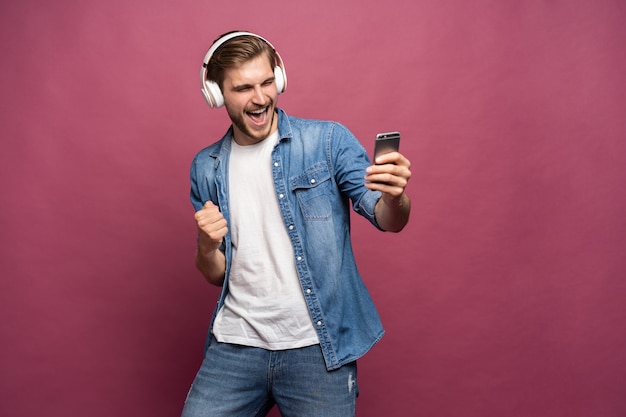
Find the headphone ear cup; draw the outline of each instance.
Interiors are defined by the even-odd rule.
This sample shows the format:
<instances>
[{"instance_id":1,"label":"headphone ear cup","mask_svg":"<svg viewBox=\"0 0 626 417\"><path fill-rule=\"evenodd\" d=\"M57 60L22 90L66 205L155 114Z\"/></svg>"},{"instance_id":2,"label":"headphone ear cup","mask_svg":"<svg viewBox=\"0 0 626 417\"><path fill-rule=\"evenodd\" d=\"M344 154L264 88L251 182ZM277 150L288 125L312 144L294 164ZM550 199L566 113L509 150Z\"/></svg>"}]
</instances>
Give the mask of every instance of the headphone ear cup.
<instances>
[{"instance_id":1,"label":"headphone ear cup","mask_svg":"<svg viewBox=\"0 0 626 417\"><path fill-rule=\"evenodd\" d=\"M205 83L205 88L203 92L208 103L211 108L218 108L224 106L224 98L222 93L217 83L207 80L206 79Z\"/></svg>"},{"instance_id":2,"label":"headphone ear cup","mask_svg":"<svg viewBox=\"0 0 626 417\"><path fill-rule=\"evenodd\" d=\"M286 87L286 78L284 73L281 67L277 65L274 69L274 72L276 87L279 94L285 91Z\"/></svg>"}]
</instances>

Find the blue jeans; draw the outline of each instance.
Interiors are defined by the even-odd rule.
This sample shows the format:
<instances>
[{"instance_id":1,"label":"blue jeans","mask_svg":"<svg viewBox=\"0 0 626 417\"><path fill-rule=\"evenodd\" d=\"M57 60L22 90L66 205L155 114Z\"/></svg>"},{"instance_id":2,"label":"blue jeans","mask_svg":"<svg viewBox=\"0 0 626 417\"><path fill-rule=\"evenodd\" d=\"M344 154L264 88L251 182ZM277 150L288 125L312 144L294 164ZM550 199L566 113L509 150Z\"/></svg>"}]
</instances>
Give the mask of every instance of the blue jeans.
<instances>
[{"instance_id":1,"label":"blue jeans","mask_svg":"<svg viewBox=\"0 0 626 417\"><path fill-rule=\"evenodd\" d=\"M250 417L265 416L276 403L283 417L354 417L358 390L356 379L356 361L332 371L327 371L319 345L290 350L270 351L264 349L221 343L213 339L208 348L201 366L194 380L185 403L182 417Z\"/></svg>"}]
</instances>

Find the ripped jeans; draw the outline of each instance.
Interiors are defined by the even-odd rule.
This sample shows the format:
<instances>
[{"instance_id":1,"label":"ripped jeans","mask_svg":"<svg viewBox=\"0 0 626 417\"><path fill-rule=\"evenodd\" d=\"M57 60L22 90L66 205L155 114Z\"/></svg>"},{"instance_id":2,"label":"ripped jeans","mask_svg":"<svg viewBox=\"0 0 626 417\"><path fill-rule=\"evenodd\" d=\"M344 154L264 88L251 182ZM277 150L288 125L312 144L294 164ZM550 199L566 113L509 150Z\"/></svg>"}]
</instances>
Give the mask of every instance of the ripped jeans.
<instances>
[{"instance_id":1,"label":"ripped jeans","mask_svg":"<svg viewBox=\"0 0 626 417\"><path fill-rule=\"evenodd\" d=\"M220 343L213 339L208 347L202 364L194 380L183 409L182 417L253 417L266 416L274 405L278 406L280 412L283 417L354 417L358 390L356 376L356 362L349 363L336 370L327 371L319 345L283 351L269 351L265 349Z\"/></svg>"}]
</instances>

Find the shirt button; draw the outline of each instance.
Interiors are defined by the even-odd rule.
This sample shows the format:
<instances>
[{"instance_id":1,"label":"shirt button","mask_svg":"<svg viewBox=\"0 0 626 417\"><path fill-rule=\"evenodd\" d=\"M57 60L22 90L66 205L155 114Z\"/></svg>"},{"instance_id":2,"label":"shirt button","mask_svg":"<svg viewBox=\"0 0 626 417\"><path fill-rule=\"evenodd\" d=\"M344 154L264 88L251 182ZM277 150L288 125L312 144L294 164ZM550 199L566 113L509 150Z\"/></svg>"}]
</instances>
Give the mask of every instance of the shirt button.
<instances>
[{"instance_id":1,"label":"shirt button","mask_svg":"<svg viewBox=\"0 0 626 417\"><path fill-rule=\"evenodd\" d=\"M311 289L307 289L306 292L307 294L311 294Z\"/></svg>"},{"instance_id":2,"label":"shirt button","mask_svg":"<svg viewBox=\"0 0 626 417\"><path fill-rule=\"evenodd\" d=\"M293 230L294 228L293 224L292 226L291 224L289 227L289 230Z\"/></svg>"},{"instance_id":3,"label":"shirt button","mask_svg":"<svg viewBox=\"0 0 626 417\"><path fill-rule=\"evenodd\" d=\"M322 321L317 321L317 326L321 326L322 325Z\"/></svg>"},{"instance_id":4,"label":"shirt button","mask_svg":"<svg viewBox=\"0 0 626 417\"><path fill-rule=\"evenodd\" d=\"M312 184L313 184L317 181L315 179L311 179L310 182Z\"/></svg>"},{"instance_id":5,"label":"shirt button","mask_svg":"<svg viewBox=\"0 0 626 417\"><path fill-rule=\"evenodd\" d=\"M303 260L302 259L301 255L300 257L299 255L296 259L299 261Z\"/></svg>"},{"instance_id":6,"label":"shirt button","mask_svg":"<svg viewBox=\"0 0 626 417\"><path fill-rule=\"evenodd\" d=\"M284 198L284 194L279 194L279 197L280 199Z\"/></svg>"},{"instance_id":7,"label":"shirt button","mask_svg":"<svg viewBox=\"0 0 626 417\"><path fill-rule=\"evenodd\" d=\"M279 166L279 163L278 162L274 162L274 166L277 167Z\"/></svg>"}]
</instances>

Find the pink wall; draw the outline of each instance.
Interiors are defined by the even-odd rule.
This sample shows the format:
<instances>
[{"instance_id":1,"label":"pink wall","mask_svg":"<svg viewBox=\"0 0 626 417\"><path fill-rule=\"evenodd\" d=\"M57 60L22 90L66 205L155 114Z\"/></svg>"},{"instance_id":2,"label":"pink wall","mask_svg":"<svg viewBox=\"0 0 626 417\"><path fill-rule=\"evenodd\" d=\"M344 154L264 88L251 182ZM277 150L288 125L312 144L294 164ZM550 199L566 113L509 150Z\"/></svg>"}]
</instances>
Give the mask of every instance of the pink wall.
<instances>
[{"instance_id":1,"label":"pink wall","mask_svg":"<svg viewBox=\"0 0 626 417\"><path fill-rule=\"evenodd\" d=\"M380 234L356 218L353 236L362 271L382 315L388 334L360 364L359 416L499 417L504 416L618 417L626 415L626 163L626 52L626 9L621 1L373 1L257 2L79 0L55 2L21 0L0 5L1 90L0 157L0 416L177 416L199 362L206 328L218 292L205 284L192 265L195 231L188 195L188 167L193 154L225 131L225 111L210 111L201 98L198 78L201 60L212 39L233 27L256 31L275 43L286 62L290 86L279 102L292 115L339 120L353 130L370 151L376 131L397 129L403 132L403 151L413 162L411 222L402 235Z\"/></svg>"}]
</instances>

